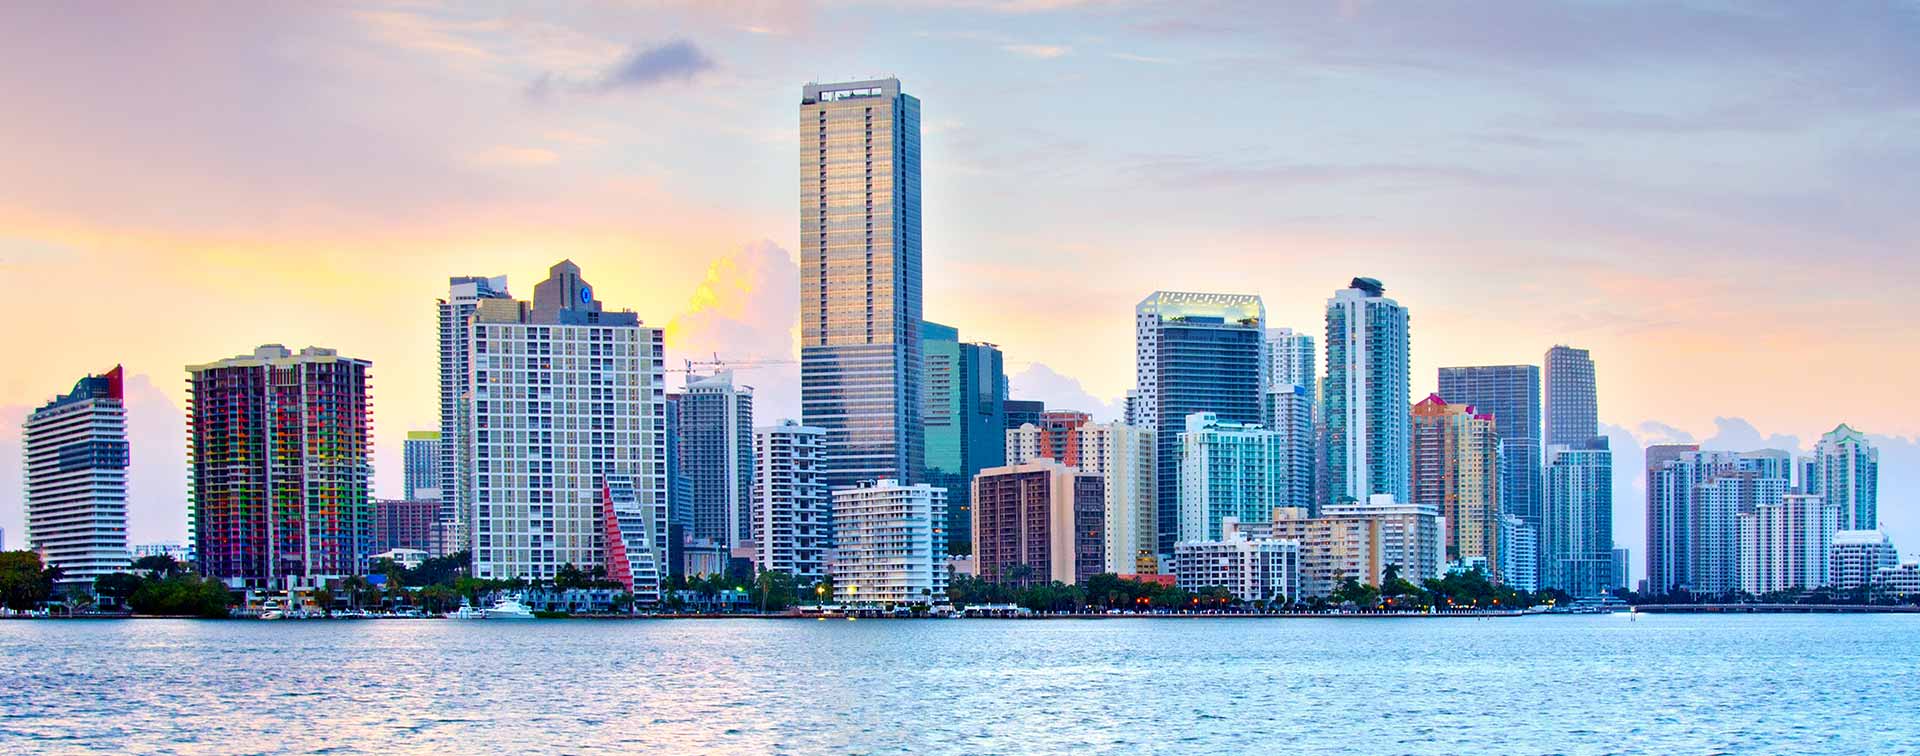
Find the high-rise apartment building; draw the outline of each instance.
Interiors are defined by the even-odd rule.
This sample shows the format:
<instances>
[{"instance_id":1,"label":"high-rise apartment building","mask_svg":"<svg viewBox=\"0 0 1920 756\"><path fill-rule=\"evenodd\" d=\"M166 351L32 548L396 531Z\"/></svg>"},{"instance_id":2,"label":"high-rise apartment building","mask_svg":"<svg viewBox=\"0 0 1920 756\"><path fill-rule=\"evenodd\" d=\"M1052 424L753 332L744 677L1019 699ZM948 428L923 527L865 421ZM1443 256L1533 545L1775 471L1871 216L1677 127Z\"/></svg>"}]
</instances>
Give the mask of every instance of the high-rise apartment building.
<instances>
[{"instance_id":1,"label":"high-rise apartment building","mask_svg":"<svg viewBox=\"0 0 1920 756\"><path fill-rule=\"evenodd\" d=\"M1538 533L1534 528L1516 515L1502 513L1499 518L1499 550L1500 564L1498 574L1503 584L1521 591L1537 591L1540 587L1536 556L1539 552Z\"/></svg>"},{"instance_id":2,"label":"high-rise apartment building","mask_svg":"<svg viewBox=\"0 0 1920 756\"><path fill-rule=\"evenodd\" d=\"M1315 508L1321 500L1316 462L1322 455L1324 419L1320 415L1315 337L1286 328L1273 328L1266 331L1262 374L1265 401L1262 423L1267 429L1283 434L1283 443L1288 450L1288 491L1285 498L1287 506Z\"/></svg>"},{"instance_id":3,"label":"high-rise apartment building","mask_svg":"<svg viewBox=\"0 0 1920 756\"><path fill-rule=\"evenodd\" d=\"M1308 509L1296 507L1282 507L1275 510L1271 528L1272 538L1298 542L1300 546L1300 598L1327 597L1348 578L1370 585L1379 585L1384 577L1381 519L1358 514L1313 516ZM1403 576L1416 583L1424 577L1403 572ZM1249 523L1241 529L1251 529L1255 524Z\"/></svg>"},{"instance_id":4,"label":"high-rise apartment building","mask_svg":"<svg viewBox=\"0 0 1920 756\"><path fill-rule=\"evenodd\" d=\"M990 581L1021 585L1081 582L1105 569L1105 495L1102 475L1086 473L1048 458L984 470L971 481L975 507L973 542L979 577Z\"/></svg>"},{"instance_id":5,"label":"high-rise apartment building","mask_svg":"<svg viewBox=\"0 0 1920 756\"><path fill-rule=\"evenodd\" d=\"M741 545L751 538L751 501L753 482L753 387L736 385L730 370L705 377L689 376L685 391L678 395L677 470L690 481L692 497L688 507L692 518L688 524L691 535L731 547Z\"/></svg>"},{"instance_id":6,"label":"high-rise apartment building","mask_svg":"<svg viewBox=\"0 0 1920 756\"><path fill-rule=\"evenodd\" d=\"M432 500L374 500L373 505L373 534L369 554L378 554L397 549L407 549L425 551L431 554L438 552L437 530L439 502Z\"/></svg>"},{"instance_id":7,"label":"high-rise apartment building","mask_svg":"<svg viewBox=\"0 0 1920 756\"><path fill-rule=\"evenodd\" d=\"M665 563L667 519L663 338L661 329L643 326L635 312L607 312L576 264L562 260L536 288L532 302L483 298L472 315L468 351L474 389L464 455L474 461L471 479L460 484L474 490L473 575L483 579L550 578L569 563L581 569L618 562L658 565ZM609 511L621 523L623 561L610 558ZM650 586L636 585L636 595L650 593Z\"/></svg>"},{"instance_id":8,"label":"high-rise apartment building","mask_svg":"<svg viewBox=\"0 0 1920 756\"><path fill-rule=\"evenodd\" d=\"M1879 527L1877 504L1878 452L1862 433L1842 423L1817 442L1802 484L1805 493L1818 494L1840 507L1842 530L1873 530Z\"/></svg>"},{"instance_id":9,"label":"high-rise apartment building","mask_svg":"<svg viewBox=\"0 0 1920 756\"><path fill-rule=\"evenodd\" d=\"M1007 464L1015 464L1036 459L1051 459L1072 466L1079 465L1080 455L1076 430L1092 422L1091 415L1084 412L1068 410L1049 410L1041 413L1037 423L1027 423L1005 432L1004 454Z\"/></svg>"},{"instance_id":10,"label":"high-rise apartment building","mask_svg":"<svg viewBox=\"0 0 1920 756\"><path fill-rule=\"evenodd\" d=\"M278 590L361 573L373 545L373 509L369 485L371 466L370 362L340 356L335 350L310 347L295 354L279 344L259 346L252 354L189 367L190 529L200 572L237 588Z\"/></svg>"},{"instance_id":11,"label":"high-rise apartment building","mask_svg":"<svg viewBox=\"0 0 1920 756\"><path fill-rule=\"evenodd\" d=\"M921 323L922 319L920 103L890 79L805 85L800 103L801 387L803 423L827 430L823 473L830 488L878 478L915 481L923 470Z\"/></svg>"},{"instance_id":12,"label":"high-rise apartment building","mask_svg":"<svg viewBox=\"0 0 1920 756\"><path fill-rule=\"evenodd\" d=\"M1825 586L1831 582L1830 568L1834 534L1838 531L1839 507L1816 495L1786 494L1773 501L1763 501L1737 515L1740 541L1740 590L1756 596L1776 591L1795 589L1805 590Z\"/></svg>"},{"instance_id":13,"label":"high-rise apartment building","mask_svg":"<svg viewBox=\"0 0 1920 756\"><path fill-rule=\"evenodd\" d=\"M1008 389L1002 352L993 344L960 342L958 329L930 322L922 322L922 348L925 355L925 408L922 414L927 482L948 490L948 551L957 554L970 553L971 522L970 481L980 470L1005 464L1006 417L1004 399Z\"/></svg>"},{"instance_id":14,"label":"high-rise apartment building","mask_svg":"<svg viewBox=\"0 0 1920 756\"><path fill-rule=\"evenodd\" d=\"M1364 501L1372 494L1388 494L1398 501L1407 501L1411 495L1410 470L1410 344L1408 311L1384 295L1384 287L1374 278L1354 278L1348 288L1339 291L1326 303L1326 376L1321 397L1326 419L1326 460L1331 498Z\"/></svg>"},{"instance_id":15,"label":"high-rise apartment building","mask_svg":"<svg viewBox=\"0 0 1920 756\"><path fill-rule=\"evenodd\" d=\"M1834 533L1831 540L1830 571L1830 584L1837 589L1849 590L1870 586L1878 569L1898 567L1898 554L1888 534L1877 530L1844 530Z\"/></svg>"},{"instance_id":16,"label":"high-rise apartment building","mask_svg":"<svg viewBox=\"0 0 1920 756\"><path fill-rule=\"evenodd\" d=\"M82 377L71 390L29 413L23 426L24 504L28 549L39 552L46 565L62 569L62 585L90 586L96 577L125 569L128 565L127 520L129 450L122 368L117 366L102 375Z\"/></svg>"},{"instance_id":17,"label":"high-rise apartment building","mask_svg":"<svg viewBox=\"0 0 1920 756\"><path fill-rule=\"evenodd\" d=\"M878 606L939 602L946 590L948 570L944 548L945 490L927 484L905 485L890 479L881 479L832 490L835 555L831 569L836 603L860 606Z\"/></svg>"},{"instance_id":18,"label":"high-rise apartment building","mask_svg":"<svg viewBox=\"0 0 1920 756\"><path fill-rule=\"evenodd\" d=\"M1155 461L1157 447L1154 430L1114 422L1084 425L1075 430L1078 459L1067 464L1102 477L1104 497L1105 572L1120 574L1157 574L1157 472Z\"/></svg>"},{"instance_id":19,"label":"high-rise apartment building","mask_svg":"<svg viewBox=\"0 0 1920 756\"><path fill-rule=\"evenodd\" d=\"M1544 533L1542 481L1541 379L1539 367L1530 365L1442 367L1438 372L1439 396L1449 403L1471 405L1493 417L1501 442L1501 511L1520 517L1537 532Z\"/></svg>"},{"instance_id":20,"label":"high-rise apartment building","mask_svg":"<svg viewBox=\"0 0 1920 756\"><path fill-rule=\"evenodd\" d=\"M1577 446L1599 434L1594 363L1588 350L1558 345L1546 352L1544 360L1542 401L1544 408L1545 444Z\"/></svg>"},{"instance_id":21,"label":"high-rise apartment building","mask_svg":"<svg viewBox=\"0 0 1920 756\"><path fill-rule=\"evenodd\" d=\"M1650 467L1658 461L1659 467L1649 469L1648 516L1648 587L1654 595L1681 591L1716 596L1741 588L1739 515L1763 504L1775 504L1788 492L1791 461L1784 452L1767 450L1756 452L1683 451L1675 454L1672 447L1653 447L1646 452Z\"/></svg>"},{"instance_id":22,"label":"high-rise apartment building","mask_svg":"<svg viewBox=\"0 0 1920 756\"><path fill-rule=\"evenodd\" d=\"M471 431L474 366L469 362L473 313L482 300L512 301L505 276L481 277L450 277L448 297L438 300L440 443L438 480L440 487L439 537L448 552L472 548L471 520L474 510L472 445L468 441Z\"/></svg>"},{"instance_id":23,"label":"high-rise apartment building","mask_svg":"<svg viewBox=\"0 0 1920 756\"><path fill-rule=\"evenodd\" d=\"M1472 406L1448 403L1435 394L1412 407L1413 446L1412 459L1412 503L1435 507L1445 517L1447 558L1451 562L1484 566L1489 578L1501 582L1509 557L1502 554L1500 491L1501 482L1500 441L1493 418ZM1515 555L1531 559L1533 554Z\"/></svg>"},{"instance_id":24,"label":"high-rise apartment building","mask_svg":"<svg viewBox=\"0 0 1920 756\"><path fill-rule=\"evenodd\" d=\"M1008 430L1016 429L1025 424L1032 424L1038 427L1046 410L1044 401L1036 400L1019 400L1007 399L1002 402L1005 418L1004 427Z\"/></svg>"},{"instance_id":25,"label":"high-rise apartment building","mask_svg":"<svg viewBox=\"0 0 1920 756\"><path fill-rule=\"evenodd\" d=\"M1219 541L1223 538L1222 522L1229 517L1241 522L1269 521L1275 507L1284 505L1287 486L1286 450L1281 435L1252 424L1227 422L1211 411L1190 414L1179 439L1180 459L1178 482L1179 542Z\"/></svg>"},{"instance_id":26,"label":"high-rise apartment building","mask_svg":"<svg viewBox=\"0 0 1920 756\"><path fill-rule=\"evenodd\" d=\"M1542 584L1576 597L1595 596L1623 585L1624 577L1614 575L1615 566L1625 558L1612 545L1612 454L1606 437L1598 437L1579 447L1560 445L1550 447L1544 479L1543 538Z\"/></svg>"},{"instance_id":27,"label":"high-rise apartment building","mask_svg":"<svg viewBox=\"0 0 1920 756\"><path fill-rule=\"evenodd\" d=\"M635 476L622 473L610 473L600 476L601 484L599 514L603 562L609 579L616 581L632 593L636 604L657 604L663 597L663 563L673 552L667 528L667 507L658 495L650 502L642 500L642 492L635 487Z\"/></svg>"},{"instance_id":28,"label":"high-rise apartment building","mask_svg":"<svg viewBox=\"0 0 1920 756\"><path fill-rule=\"evenodd\" d=\"M407 499L421 501L438 501L442 498L440 483L441 433L437 431L409 431L403 444L404 484L403 494Z\"/></svg>"},{"instance_id":29,"label":"high-rise apartment building","mask_svg":"<svg viewBox=\"0 0 1920 756\"><path fill-rule=\"evenodd\" d=\"M1136 306L1136 384L1129 413L1135 425L1151 428L1157 433L1158 553L1170 556L1175 542L1185 537L1180 531L1181 491L1181 438L1191 414L1211 411L1222 423L1259 424L1263 411L1262 372L1265 308L1258 296L1160 291L1149 296Z\"/></svg>"},{"instance_id":30,"label":"high-rise apartment building","mask_svg":"<svg viewBox=\"0 0 1920 756\"><path fill-rule=\"evenodd\" d=\"M1628 590L1631 586L1630 579L1630 549L1622 547L1613 548L1612 555L1613 582L1607 590L1612 591Z\"/></svg>"},{"instance_id":31,"label":"high-rise apartment building","mask_svg":"<svg viewBox=\"0 0 1920 756\"><path fill-rule=\"evenodd\" d=\"M826 577L826 566L832 547L832 506L829 492L819 476L825 431L787 420L777 425L758 428L754 430L753 525L752 541L756 550L756 567L763 571L782 571L794 576L800 585L815 583Z\"/></svg>"}]
</instances>

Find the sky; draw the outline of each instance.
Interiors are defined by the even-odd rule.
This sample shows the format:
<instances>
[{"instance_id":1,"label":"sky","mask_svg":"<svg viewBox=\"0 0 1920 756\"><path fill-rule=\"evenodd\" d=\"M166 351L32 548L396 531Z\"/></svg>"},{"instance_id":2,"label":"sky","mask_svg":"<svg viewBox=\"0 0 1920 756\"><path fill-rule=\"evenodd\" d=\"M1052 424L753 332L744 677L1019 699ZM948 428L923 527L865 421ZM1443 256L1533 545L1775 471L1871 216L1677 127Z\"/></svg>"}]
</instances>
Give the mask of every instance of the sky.
<instances>
[{"instance_id":1,"label":"sky","mask_svg":"<svg viewBox=\"0 0 1920 756\"><path fill-rule=\"evenodd\" d=\"M1593 350L1602 418L1616 449L1616 540L1642 556L1641 445L1666 440L1804 449L1842 421L1871 434L1882 449L1882 519L1904 554L1920 550L1920 360L1909 301L1920 276L1920 8L1911 3L1540 2L1185 2L954 0L945 2L149 3L97 8L28 0L0 5L0 323L0 422L9 427L82 376L126 365L133 441L132 540L185 539L184 368L272 344L327 346L374 362L377 492L397 496L404 432L437 426L434 306L450 275L507 275L521 297L561 258L578 262L604 302L667 329L670 365L683 359L792 360L797 322L798 95L803 83L894 76L923 103L925 315L1005 350L1016 396L1112 415L1133 380L1131 307L1156 288L1261 294L1272 324L1323 333L1324 300L1354 276L1375 276L1412 312L1414 397L1433 391L1437 366L1535 362L1556 342ZM780 365L747 369L764 420L796 414L796 370ZM0 464L0 526L20 544L19 468ZM17 458L18 433L0 434L0 458Z\"/></svg>"}]
</instances>

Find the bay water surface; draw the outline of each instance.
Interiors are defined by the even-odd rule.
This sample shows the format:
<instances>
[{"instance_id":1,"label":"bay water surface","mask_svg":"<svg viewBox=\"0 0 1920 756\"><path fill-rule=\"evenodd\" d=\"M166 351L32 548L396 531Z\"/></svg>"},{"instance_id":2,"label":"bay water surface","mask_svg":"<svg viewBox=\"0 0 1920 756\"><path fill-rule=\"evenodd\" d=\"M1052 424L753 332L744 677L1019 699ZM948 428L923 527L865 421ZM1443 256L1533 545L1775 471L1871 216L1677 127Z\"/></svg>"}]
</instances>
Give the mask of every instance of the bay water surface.
<instances>
[{"instance_id":1,"label":"bay water surface","mask_svg":"<svg viewBox=\"0 0 1920 756\"><path fill-rule=\"evenodd\" d=\"M1844 754L1920 753L1920 615L1627 615L1473 619L1180 619L893 621L736 620L484 622L431 620L265 622L162 620L0 622L0 753L321 754L494 753L865 753Z\"/></svg>"}]
</instances>

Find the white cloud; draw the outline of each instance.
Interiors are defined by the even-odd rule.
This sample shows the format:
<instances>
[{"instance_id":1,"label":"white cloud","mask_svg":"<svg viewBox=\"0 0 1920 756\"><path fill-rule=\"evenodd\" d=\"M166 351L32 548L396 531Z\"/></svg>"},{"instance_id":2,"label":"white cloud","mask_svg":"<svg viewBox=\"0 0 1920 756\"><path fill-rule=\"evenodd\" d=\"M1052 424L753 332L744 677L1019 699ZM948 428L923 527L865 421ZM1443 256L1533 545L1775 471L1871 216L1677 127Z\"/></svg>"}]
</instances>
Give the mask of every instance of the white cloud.
<instances>
[{"instance_id":1,"label":"white cloud","mask_svg":"<svg viewBox=\"0 0 1920 756\"><path fill-rule=\"evenodd\" d=\"M1024 56L1041 59L1052 59L1062 57L1070 53L1071 47L1060 45L1025 44L1007 44L1002 46L1003 50Z\"/></svg>"}]
</instances>

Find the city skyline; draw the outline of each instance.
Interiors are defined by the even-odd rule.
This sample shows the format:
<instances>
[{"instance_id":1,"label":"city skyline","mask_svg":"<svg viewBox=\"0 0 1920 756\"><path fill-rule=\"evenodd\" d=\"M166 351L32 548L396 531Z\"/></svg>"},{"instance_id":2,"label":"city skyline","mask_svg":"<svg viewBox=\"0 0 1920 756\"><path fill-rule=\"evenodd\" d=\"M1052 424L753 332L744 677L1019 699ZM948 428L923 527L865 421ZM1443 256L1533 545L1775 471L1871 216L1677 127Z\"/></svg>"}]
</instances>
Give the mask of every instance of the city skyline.
<instances>
[{"instance_id":1,"label":"city skyline","mask_svg":"<svg viewBox=\"0 0 1920 756\"><path fill-rule=\"evenodd\" d=\"M537 147L477 148L484 184L501 196L453 196L447 212L411 226L346 198L344 190L296 163L286 179L256 174L247 142L215 164L248 169L232 184L192 177L183 188L222 197L245 185L266 190L231 215L190 196L178 215L157 215L148 178L53 178L36 157L0 165L0 174L45 189L40 195L0 198L0 272L17 281L86 276L91 286L121 293L78 314L131 337L79 342L16 330L9 353L34 355L0 372L0 416L9 426L99 364L128 365L133 541L183 540L179 515L150 531L156 506L184 506L182 366L274 341L331 347L376 364L375 491L401 499L401 440L408 431L437 427L431 306L451 275L503 273L526 287L555 259L574 258L648 326L667 328L667 357L793 358L799 223L792 210L792 127L792 81L777 72L796 41L832 25L793 18L696 20L680 27L700 66L603 93L557 84L533 107L540 77L501 60L498 40L454 20L416 11L350 12L315 44L366 38L409 83L445 81L471 97L494 86L526 111L511 120ZM1261 295L1271 324L1314 334L1325 294L1352 276L1379 277L1415 316L1411 399L1431 391L1434 366L1533 362L1546 347L1565 342L1595 353L1603 426L1615 439L1616 475L1637 479L1639 447L1655 441L1722 438L1726 449L1745 452L1795 439L1798 454L1841 421L1867 432L1883 450L1882 519L1900 544L1920 542L1909 492L1920 405L1894 382L1911 371L1897 318L1882 318L1857 280L1914 281L1914 262L1855 228L1786 238L1823 245L1819 275L1781 274L1803 292L1719 275L1728 247L1785 254L1789 245L1720 224L1666 219L1676 238L1647 239L1589 216L1575 240L1429 235L1420 213L1388 201L1366 223L1293 219L1263 230L1237 204L1213 211L1178 202L1138 240L1113 247L1123 265L1101 264L1072 296L1060 297L1056 282L1123 240L1089 226L1127 208L1066 205L1055 222L986 196L986 173L1002 169L1041 189L1082 189L1089 179L1060 164L1009 165L1006 156L1025 149L1047 159L1078 149L1109 155L1102 141L1160 127L1087 123L1048 104L1060 128L1011 128L970 98L997 75L1033 71L1037 90L1065 87L1083 58L1128 62L1151 81L1174 82L1203 65L1188 41L1141 35L1066 44L1051 58L1028 42L975 42L926 32L927 55L879 49L821 61L847 78L892 71L927 102L927 316L1004 348L1015 395L1109 419L1131 380L1125 308L1155 288ZM1222 191L1219 181L1286 194L1323 183L1368 196L1367 181L1487 199L1487 186L1365 162L1365 149L1342 165L1292 172L1283 155L1231 167L1192 155L1160 165L1196 178L1201 194ZM602 120L663 98L710 125L729 115L744 156L723 158L719 178L696 176L670 154L725 138L607 127ZM569 70L609 70L675 42L629 21L609 28L641 41L582 45ZM1899 62L1843 50L1834 40L1863 19L1822 19L1801 49L1847 71ZM1238 216L1242 222L1180 244L1218 253L1176 271L1158 265L1147 249L1192 224ZM798 416L794 375L772 370L742 377L759 390L763 421ZM1787 163L1834 181L1864 158L1781 138ZM1361 8L1352 19L1307 17L1306 28L1343 30L1375 54L1381 21L1436 24ZM1488 265L1553 246L1555 271L1461 275L1436 266L1450 257ZM1619 123L1596 134L1564 127L1537 130L1607 155L1658 129ZM566 172L599 180L574 205L518 195L520 183L544 187ZM7 101L29 121L0 127L19 144L71 119L34 103ZM1071 10L1013 16L984 11L954 17L997 29L1036 19L1032 34L1057 33ZM1638 486L1615 488L1617 542L1631 549L1640 543ZM62 308L60 287L17 287L8 314ZM423 185L414 161L359 175L363 185ZM1834 211L1889 234L1904 224L1871 204ZM1166 46L1166 64L1113 58L1122 43ZM1670 100L1634 103L1674 121L1713 119ZM1121 103L1098 79L1085 88L1087 113L1107 113ZM1816 110L1799 134L1848 128L1848 113ZM313 65L275 56L278 27L266 16L264 41L244 49L290 66ZM1778 389L1809 376L1823 383L1816 397L1780 403ZM479 211L537 210L525 224L487 224ZM1319 76L1352 75L1389 90L1396 84L1322 60ZM1721 122L1705 128L1772 145L1767 132ZM1760 228L1806 232L1807 218L1765 221L1746 208ZM1777 354L1818 349L1825 359L1787 368ZM368 220L359 236L321 228L324 220ZM1504 171L1529 149L1510 143L1494 155ZM730 201L705 182L745 184L746 197ZM1864 146L1911 156L1913 145L1890 138ZM0 526L20 534L18 506L0 507ZM455 66L462 43L482 53L473 70ZM1527 28L1565 31L1562 19L1521 18ZM1507 251L1488 259L1462 250L1482 240ZM299 141L315 137L296 124L267 124ZM117 55L155 54L157 63L189 64L136 45ZM1372 131L1360 138L1375 147L1409 147ZM1243 140L1221 123L1186 127ZM118 151L153 142L102 138ZM76 87L81 96L109 96L118 88ZM692 190L682 199L660 185L684 181ZM1501 112L1468 104L1469 121ZM981 230L1011 221L1032 233ZM215 39L231 30L216 24L195 33ZM967 223L968 216L992 211L996 224ZM523 33L508 22L495 31L508 41ZM782 35L740 30L763 21ZM354 62L327 59L320 74ZM1079 380L1082 395L1050 374ZM1005 95L1033 106L1034 93Z\"/></svg>"}]
</instances>

